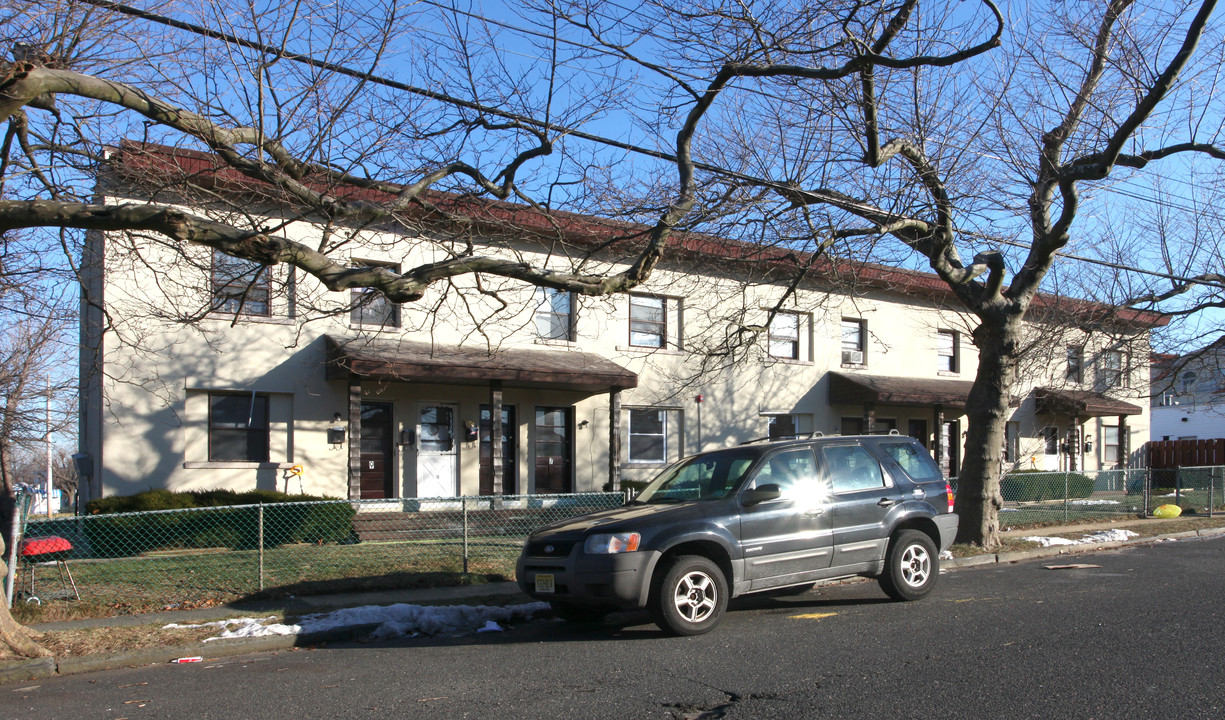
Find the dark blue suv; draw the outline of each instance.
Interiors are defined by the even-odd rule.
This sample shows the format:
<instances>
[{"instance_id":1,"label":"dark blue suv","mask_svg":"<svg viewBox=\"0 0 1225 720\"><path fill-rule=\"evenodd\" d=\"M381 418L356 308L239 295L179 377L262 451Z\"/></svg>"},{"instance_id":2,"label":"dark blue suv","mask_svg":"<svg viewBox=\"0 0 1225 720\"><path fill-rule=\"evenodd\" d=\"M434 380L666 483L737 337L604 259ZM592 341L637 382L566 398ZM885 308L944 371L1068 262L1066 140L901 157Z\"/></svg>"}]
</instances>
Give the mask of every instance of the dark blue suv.
<instances>
[{"instance_id":1,"label":"dark blue suv","mask_svg":"<svg viewBox=\"0 0 1225 720\"><path fill-rule=\"evenodd\" d=\"M621 507L555 522L531 533L516 567L519 584L527 594L550 603L558 615L568 619L596 619L615 609L648 608L662 629L678 635L701 634L717 626L729 598L748 593L807 587L817 581L857 575L877 578L884 591L897 600L914 600L929 594L938 576L939 552L951 546L958 526L950 487L926 449L912 438L893 434L885 436L837 436L757 443L703 453L682 460L663 471L634 499Z\"/></svg>"}]
</instances>

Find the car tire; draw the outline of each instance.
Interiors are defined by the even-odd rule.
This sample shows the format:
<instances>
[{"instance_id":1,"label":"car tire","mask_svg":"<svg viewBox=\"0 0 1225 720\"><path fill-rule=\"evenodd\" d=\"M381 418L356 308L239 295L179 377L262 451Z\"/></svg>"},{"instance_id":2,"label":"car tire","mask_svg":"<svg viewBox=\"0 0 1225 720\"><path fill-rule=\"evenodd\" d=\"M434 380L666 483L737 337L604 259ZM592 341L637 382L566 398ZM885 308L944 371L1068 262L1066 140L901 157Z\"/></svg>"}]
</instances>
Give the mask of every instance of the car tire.
<instances>
[{"instance_id":1,"label":"car tire","mask_svg":"<svg viewBox=\"0 0 1225 720\"><path fill-rule=\"evenodd\" d=\"M935 545L929 536L920 531L911 529L898 533L890 543L886 558L885 568L878 580L883 590L892 598L899 601L913 601L926 596L934 586L939 572L939 560Z\"/></svg>"},{"instance_id":2,"label":"car tire","mask_svg":"<svg viewBox=\"0 0 1225 720\"><path fill-rule=\"evenodd\" d=\"M612 610L601 607L580 605L563 602L553 601L549 603L554 615L563 620L574 623L596 623L604 619Z\"/></svg>"},{"instance_id":3,"label":"car tire","mask_svg":"<svg viewBox=\"0 0 1225 720\"><path fill-rule=\"evenodd\" d=\"M680 636L691 636L708 632L718 625L726 608L728 599L727 581L718 565L706 557L693 555L677 557L665 570L655 585L651 598L650 609L656 623L668 633Z\"/></svg>"}]
</instances>

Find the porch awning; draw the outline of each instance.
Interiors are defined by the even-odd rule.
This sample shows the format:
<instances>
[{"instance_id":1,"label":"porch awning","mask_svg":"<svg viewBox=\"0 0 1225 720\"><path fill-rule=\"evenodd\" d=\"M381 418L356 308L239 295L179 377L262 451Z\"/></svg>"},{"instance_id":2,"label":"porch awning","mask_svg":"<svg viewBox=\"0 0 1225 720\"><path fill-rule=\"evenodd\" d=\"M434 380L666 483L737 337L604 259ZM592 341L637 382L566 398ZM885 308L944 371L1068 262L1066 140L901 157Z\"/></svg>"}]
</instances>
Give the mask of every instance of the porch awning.
<instances>
[{"instance_id":1,"label":"porch awning","mask_svg":"<svg viewBox=\"0 0 1225 720\"><path fill-rule=\"evenodd\" d=\"M1090 391L1049 388L1036 388L1034 392L1036 411L1040 414L1069 415L1080 417L1089 417L1135 415L1141 414L1144 410L1140 406L1110 397L1100 393Z\"/></svg>"},{"instance_id":2,"label":"porch awning","mask_svg":"<svg viewBox=\"0 0 1225 720\"><path fill-rule=\"evenodd\" d=\"M856 404L869 402L884 405L909 406L941 406L954 409L963 409L966 405L973 382L961 380L925 379L879 376L830 372L829 399L831 404Z\"/></svg>"},{"instance_id":3,"label":"porch awning","mask_svg":"<svg viewBox=\"0 0 1225 720\"><path fill-rule=\"evenodd\" d=\"M636 374L600 356L577 351L524 348L500 349L491 354L482 349L461 348L408 341L326 336L326 376L329 380L345 378L354 375L370 379L417 383L433 383L467 385L487 385L492 381L501 381L505 387L569 390L594 394L637 387L638 381Z\"/></svg>"}]
</instances>

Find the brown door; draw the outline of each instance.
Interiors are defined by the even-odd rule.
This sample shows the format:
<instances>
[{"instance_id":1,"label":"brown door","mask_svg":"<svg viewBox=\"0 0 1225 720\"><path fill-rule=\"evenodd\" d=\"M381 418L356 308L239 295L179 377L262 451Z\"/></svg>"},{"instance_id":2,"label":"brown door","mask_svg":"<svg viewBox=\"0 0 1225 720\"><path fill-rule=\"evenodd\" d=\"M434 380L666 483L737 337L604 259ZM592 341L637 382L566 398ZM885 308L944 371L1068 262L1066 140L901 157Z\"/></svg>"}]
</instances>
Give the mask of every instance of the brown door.
<instances>
[{"instance_id":1,"label":"brown door","mask_svg":"<svg viewBox=\"0 0 1225 720\"><path fill-rule=\"evenodd\" d=\"M360 450L361 454L360 481L360 499L376 499L394 497L392 449L392 404L383 402L362 402L361 407L361 427Z\"/></svg>"},{"instance_id":2,"label":"brown door","mask_svg":"<svg viewBox=\"0 0 1225 720\"><path fill-rule=\"evenodd\" d=\"M536 407L534 455L535 459L535 491L540 494L571 493L571 430L572 408L554 407Z\"/></svg>"},{"instance_id":3,"label":"brown door","mask_svg":"<svg viewBox=\"0 0 1225 720\"><path fill-rule=\"evenodd\" d=\"M927 429L927 421L920 419L910 419L908 423L908 434L912 437L916 438L926 449L929 445Z\"/></svg>"},{"instance_id":4,"label":"brown door","mask_svg":"<svg viewBox=\"0 0 1225 720\"><path fill-rule=\"evenodd\" d=\"M503 465L502 494L516 494L516 455L515 440L518 434L515 422L514 407L502 406L502 459ZM480 495L493 495L493 473L491 431L491 413L489 405L480 405L480 446L479 491Z\"/></svg>"}]
</instances>

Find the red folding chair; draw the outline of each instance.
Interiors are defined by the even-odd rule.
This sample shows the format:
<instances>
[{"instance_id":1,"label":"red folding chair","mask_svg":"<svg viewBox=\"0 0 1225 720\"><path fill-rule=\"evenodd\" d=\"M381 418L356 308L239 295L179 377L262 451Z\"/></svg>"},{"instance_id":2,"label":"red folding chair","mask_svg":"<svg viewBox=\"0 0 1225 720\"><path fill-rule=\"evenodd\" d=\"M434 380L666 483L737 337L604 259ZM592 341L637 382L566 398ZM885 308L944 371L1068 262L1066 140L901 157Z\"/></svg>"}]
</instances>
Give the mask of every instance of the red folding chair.
<instances>
[{"instance_id":1,"label":"red folding chair","mask_svg":"<svg viewBox=\"0 0 1225 720\"><path fill-rule=\"evenodd\" d=\"M73 547L70 541L58 535L23 539L18 543L18 559L25 573L20 592L25 596L25 602L29 603L42 604L42 599L73 598L79 601L80 597L69 567L66 560L72 553ZM42 597L36 594L36 567L41 564L54 564L58 568L61 585L61 590L44 593Z\"/></svg>"}]
</instances>

